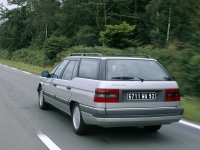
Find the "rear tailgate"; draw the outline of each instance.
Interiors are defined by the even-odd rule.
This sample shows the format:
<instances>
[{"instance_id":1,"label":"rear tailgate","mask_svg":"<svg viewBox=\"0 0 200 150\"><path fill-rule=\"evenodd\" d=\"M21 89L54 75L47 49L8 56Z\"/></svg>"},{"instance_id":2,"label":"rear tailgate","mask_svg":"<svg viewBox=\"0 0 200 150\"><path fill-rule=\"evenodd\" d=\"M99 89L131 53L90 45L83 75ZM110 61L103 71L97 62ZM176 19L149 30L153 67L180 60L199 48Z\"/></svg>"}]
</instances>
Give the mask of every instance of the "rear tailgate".
<instances>
[{"instance_id":1,"label":"rear tailgate","mask_svg":"<svg viewBox=\"0 0 200 150\"><path fill-rule=\"evenodd\" d=\"M126 117L139 116L156 116L174 114L178 114L180 105L180 101L170 102L166 102L166 89L177 89L179 88L176 82L174 81L143 81L145 82L137 81L118 81L114 83L113 81L102 81L104 82L99 82L99 83L98 87L104 89L118 89L119 91L119 102L115 103L107 103L105 104L107 116L108 115L119 117L126 116Z\"/></svg>"}]
</instances>

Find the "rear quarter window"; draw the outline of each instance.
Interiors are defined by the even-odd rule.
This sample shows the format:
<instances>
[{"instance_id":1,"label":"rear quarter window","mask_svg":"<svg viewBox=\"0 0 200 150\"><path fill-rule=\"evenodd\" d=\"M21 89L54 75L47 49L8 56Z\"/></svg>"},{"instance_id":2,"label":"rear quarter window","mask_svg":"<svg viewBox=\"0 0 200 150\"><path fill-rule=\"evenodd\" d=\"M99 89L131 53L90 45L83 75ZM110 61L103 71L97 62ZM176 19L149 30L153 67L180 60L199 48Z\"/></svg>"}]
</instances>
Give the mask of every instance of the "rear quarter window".
<instances>
[{"instance_id":1,"label":"rear quarter window","mask_svg":"<svg viewBox=\"0 0 200 150\"><path fill-rule=\"evenodd\" d=\"M83 78L94 79L98 79L99 69L100 60L98 59L82 59L80 63L79 72L79 73L78 77Z\"/></svg>"}]
</instances>

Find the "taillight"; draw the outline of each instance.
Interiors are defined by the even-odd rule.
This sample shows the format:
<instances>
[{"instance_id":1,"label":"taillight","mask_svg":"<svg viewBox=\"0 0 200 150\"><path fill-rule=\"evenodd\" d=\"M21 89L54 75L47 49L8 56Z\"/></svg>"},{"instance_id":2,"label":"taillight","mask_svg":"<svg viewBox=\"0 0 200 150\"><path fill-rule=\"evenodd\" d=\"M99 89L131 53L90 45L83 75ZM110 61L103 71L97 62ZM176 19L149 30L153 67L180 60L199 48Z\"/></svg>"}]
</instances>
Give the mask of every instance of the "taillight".
<instances>
[{"instance_id":1,"label":"taillight","mask_svg":"<svg viewBox=\"0 0 200 150\"><path fill-rule=\"evenodd\" d=\"M166 101L169 102L176 101L180 101L180 94L179 89L166 89Z\"/></svg>"},{"instance_id":2,"label":"taillight","mask_svg":"<svg viewBox=\"0 0 200 150\"><path fill-rule=\"evenodd\" d=\"M100 103L104 102L107 103L114 103L119 102L119 90L117 89L100 89L99 88L95 89L95 91L94 102L98 102Z\"/></svg>"}]
</instances>

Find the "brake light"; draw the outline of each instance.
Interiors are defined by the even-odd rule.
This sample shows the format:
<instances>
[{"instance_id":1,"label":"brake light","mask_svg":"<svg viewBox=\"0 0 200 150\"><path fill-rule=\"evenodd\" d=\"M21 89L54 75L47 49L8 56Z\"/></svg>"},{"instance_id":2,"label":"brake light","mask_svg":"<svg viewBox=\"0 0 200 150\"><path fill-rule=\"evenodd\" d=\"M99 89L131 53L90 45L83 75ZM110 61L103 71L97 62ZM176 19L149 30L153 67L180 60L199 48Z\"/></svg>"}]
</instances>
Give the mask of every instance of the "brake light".
<instances>
[{"instance_id":1,"label":"brake light","mask_svg":"<svg viewBox=\"0 0 200 150\"><path fill-rule=\"evenodd\" d=\"M176 101L180 101L180 94L179 89L166 89L166 101L169 102Z\"/></svg>"},{"instance_id":2,"label":"brake light","mask_svg":"<svg viewBox=\"0 0 200 150\"><path fill-rule=\"evenodd\" d=\"M94 103L95 102L104 103L102 102L109 103L115 103L119 102L119 90L117 89L100 89L99 88L95 89Z\"/></svg>"}]
</instances>

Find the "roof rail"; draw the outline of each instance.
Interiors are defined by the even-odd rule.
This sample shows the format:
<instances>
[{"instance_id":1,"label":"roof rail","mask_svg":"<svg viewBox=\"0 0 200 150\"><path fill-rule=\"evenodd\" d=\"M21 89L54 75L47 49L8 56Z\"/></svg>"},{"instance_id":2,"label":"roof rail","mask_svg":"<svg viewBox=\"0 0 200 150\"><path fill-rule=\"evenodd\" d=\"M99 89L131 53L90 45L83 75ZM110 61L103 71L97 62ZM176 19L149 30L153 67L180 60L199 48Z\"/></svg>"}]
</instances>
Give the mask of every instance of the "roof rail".
<instances>
[{"instance_id":1,"label":"roof rail","mask_svg":"<svg viewBox=\"0 0 200 150\"><path fill-rule=\"evenodd\" d=\"M147 58L152 58L148 55L144 54L123 54L121 55L113 55L116 56L131 57L138 56L143 56Z\"/></svg>"},{"instance_id":2,"label":"roof rail","mask_svg":"<svg viewBox=\"0 0 200 150\"><path fill-rule=\"evenodd\" d=\"M72 53L68 56L88 56L92 55L103 56L101 53Z\"/></svg>"}]
</instances>

